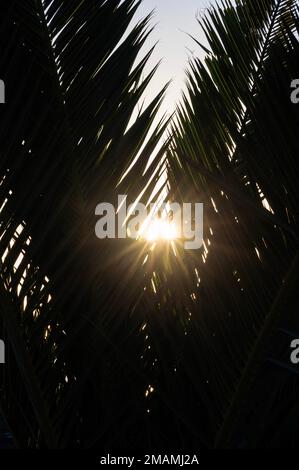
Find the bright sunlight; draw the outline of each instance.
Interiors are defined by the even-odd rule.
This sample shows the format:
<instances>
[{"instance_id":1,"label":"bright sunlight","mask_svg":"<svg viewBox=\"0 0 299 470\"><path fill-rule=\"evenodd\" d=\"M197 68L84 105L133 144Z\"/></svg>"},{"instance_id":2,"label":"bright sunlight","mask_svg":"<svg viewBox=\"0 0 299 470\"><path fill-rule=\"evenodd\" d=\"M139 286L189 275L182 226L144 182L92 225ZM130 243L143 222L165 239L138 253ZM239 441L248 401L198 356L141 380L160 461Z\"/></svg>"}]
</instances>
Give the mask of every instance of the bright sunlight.
<instances>
[{"instance_id":1,"label":"bright sunlight","mask_svg":"<svg viewBox=\"0 0 299 470\"><path fill-rule=\"evenodd\" d=\"M154 241L165 240L172 241L179 238L179 231L174 222L167 220L159 218L152 221L146 226L142 234L142 238L144 238L149 241L153 242Z\"/></svg>"}]
</instances>

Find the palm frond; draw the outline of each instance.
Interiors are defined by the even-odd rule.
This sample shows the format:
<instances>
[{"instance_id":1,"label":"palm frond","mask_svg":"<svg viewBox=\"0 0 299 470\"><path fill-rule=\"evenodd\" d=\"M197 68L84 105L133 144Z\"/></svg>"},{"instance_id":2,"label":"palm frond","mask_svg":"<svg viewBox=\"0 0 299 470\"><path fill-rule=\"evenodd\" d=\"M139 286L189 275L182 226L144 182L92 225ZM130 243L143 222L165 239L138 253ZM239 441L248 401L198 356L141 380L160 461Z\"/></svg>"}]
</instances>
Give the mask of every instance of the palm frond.
<instances>
[{"instance_id":1,"label":"palm frond","mask_svg":"<svg viewBox=\"0 0 299 470\"><path fill-rule=\"evenodd\" d=\"M101 202L116 202L118 190L117 184L132 162L137 162L130 170L130 178L122 180L129 199L133 200L152 177L151 170L144 174L150 154L158 145L166 125L165 119L154 123L165 89L137 116L135 110L157 68L144 77L144 70L152 51L137 61L137 57L150 32L150 15L127 31L140 1L130 0L46 1L6 2L2 6L0 38L1 49L0 72L7 86L7 103L1 110L0 204L1 208L1 336L6 339L9 365L1 371L1 400L3 412L14 433L15 442L22 447L41 447L86 446L98 435L99 423L109 445L114 439L103 431L112 425L108 418L113 415L120 421L123 413L131 413L137 404L142 411L144 379L134 364L125 372L131 356L135 361L143 341L129 342L142 323L142 318L132 318L131 312L138 302L144 281L139 267L140 247L125 240L116 249L109 239L98 245L94 233L96 205ZM127 395L126 409L117 401L120 394ZM120 428L118 442L132 437ZM158 166L161 151L154 162ZM120 369L119 358L126 366ZM127 291L125 305L121 300ZM131 390L130 381L137 386Z\"/></svg>"},{"instance_id":2,"label":"palm frond","mask_svg":"<svg viewBox=\"0 0 299 470\"><path fill-rule=\"evenodd\" d=\"M271 446L271 419L278 418L281 408L276 409L278 391L277 378L270 367L266 368L266 355L285 355L286 349L281 350L276 328L271 321L275 316L278 326L297 325L292 312L293 291L285 277L298 250L298 195L296 191L298 176L296 129L298 125L298 110L290 101L290 82L298 73L298 2L280 0L252 2L239 0L236 4L224 0L200 21L206 35L209 53L203 64L198 58L192 61L188 75L188 89L178 110L177 121L173 123L171 133L173 137L169 154L170 180L176 196L205 202L205 243L202 260L197 256L185 257L196 297L198 316L194 322L194 331L189 338L183 370L191 369L187 379L195 387L194 376L200 374L206 384L206 391L201 385L197 390L203 405L212 414L206 417L206 426L210 428L209 445L240 447L255 446L265 442ZM274 383L266 415L260 411L267 398L262 394ZM285 288L288 293L278 314L275 305ZM295 397L288 388L289 384L285 382L284 399L294 401ZM197 282L194 270L198 273L202 283ZM294 435L294 428L289 428L289 438ZM275 342L271 344L275 329ZM201 343L201 355L197 352Z\"/></svg>"}]
</instances>

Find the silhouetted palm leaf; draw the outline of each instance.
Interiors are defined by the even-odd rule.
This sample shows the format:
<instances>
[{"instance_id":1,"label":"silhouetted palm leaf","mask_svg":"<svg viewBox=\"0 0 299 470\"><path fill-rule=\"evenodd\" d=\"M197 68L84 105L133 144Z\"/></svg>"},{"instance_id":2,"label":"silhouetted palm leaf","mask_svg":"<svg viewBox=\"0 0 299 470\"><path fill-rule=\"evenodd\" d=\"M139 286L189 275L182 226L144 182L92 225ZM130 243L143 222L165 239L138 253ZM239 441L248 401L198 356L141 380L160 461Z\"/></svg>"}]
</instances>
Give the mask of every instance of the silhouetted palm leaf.
<instances>
[{"instance_id":1,"label":"silhouetted palm leaf","mask_svg":"<svg viewBox=\"0 0 299 470\"><path fill-rule=\"evenodd\" d=\"M289 346L277 332L277 326L298 326L295 311L298 302L294 291L298 276L298 140L296 135L299 117L298 110L290 101L290 83L298 74L298 2L285 0L239 1L235 3L224 0L218 8L210 8L209 12L200 22L206 34L209 52L203 64L198 58L192 61L188 75L188 91L178 111L178 118L172 129L173 139L169 155L170 175L175 199L188 197L205 203L205 247L203 251L203 263L197 255L187 257L189 275L196 269L202 282L196 287L196 275L189 279L196 295L197 315L193 320L194 326L186 347L188 351L182 366L182 374L188 371L188 381L197 391L201 403L208 411L205 417L199 409L198 418L206 423L208 445L224 446L241 447L272 445L275 433L280 435L280 445L296 441L297 428L284 426L279 432L276 427L282 412L288 413L295 406L298 383L287 375L279 375L275 360L271 365L265 360L269 357L288 357ZM198 376L202 377L200 387L197 381Z\"/></svg>"},{"instance_id":2,"label":"silhouetted palm leaf","mask_svg":"<svg viewBox=\"0 0 299 470\"><path fill-rule=\"evenodd\" d=\"M119 423L119 437L110 432L111 427L129 413L134 421L134 407L142 407L144 378L129 360L138 356L140 342L130 340L142 323L142 318L132 319L131 314L143 289L143 277L140 273L140 245L124 240L117 244L109 239L99 244L94 233L96 205L101 202L117 203L117 194L128 194L128 201L133 201L150 180L148 192L158 180L163 146L146 174L145 168L165 129L165 121L161 121L151 129L166 88L137 116L135 110L156 69L144 77L144 68L152 51L137 62L137 57L148 36L150 16L141 21L126 33L140 1L130 0L47 1L3 1L0 36L1 49L0 70L6 85L7 102L1 110L0 198L1 202L1 287L0 302L1 332L7 343L7 363L1 372L1 404L19 446L36 447L89 446L101 429L101 442L109 444L132 438ZM136 164L117 189L121 177L136 159ZM135 377L139 377L139 386L131 389ZM124 397L124 405L118 402L120 396Z\"/></svg>"}]
</instances>

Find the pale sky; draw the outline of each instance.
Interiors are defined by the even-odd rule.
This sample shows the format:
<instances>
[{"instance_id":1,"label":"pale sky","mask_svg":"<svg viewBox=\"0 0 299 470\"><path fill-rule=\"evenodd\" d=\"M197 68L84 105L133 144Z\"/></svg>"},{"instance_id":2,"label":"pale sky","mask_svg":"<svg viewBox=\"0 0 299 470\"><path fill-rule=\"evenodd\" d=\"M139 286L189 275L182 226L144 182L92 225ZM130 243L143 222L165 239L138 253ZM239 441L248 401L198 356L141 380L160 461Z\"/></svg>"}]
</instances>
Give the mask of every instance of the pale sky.
<instances>
[{"instance_id":1,"label":"pale sky","mask_svg":"<svg viewBox=\"0 0 299 470\"><path fill-rule=\"evenodd\" d=\"M203 57L203 53L200 48L192 39L188 37L187 33L192 35L201 42L204 42L203 34L199 25L196 20L196 16L202 14L207 6L216 1L214 0L144 0L135 17L135 21L143 17L153 9L157 10L151 23L156 24L156 27L146 44L147 49L151 47L155 42L159 41L150 64L152 66L162 58L163 61L149 89L148 96L152 96L160 90L164 83L171 79L173 79L164 104L163 110L171 113L178 101L182 89L184 85L185 76L184 72L188 63L188 58L194 52L198 56Z\"/></svg>"}]
</instances>

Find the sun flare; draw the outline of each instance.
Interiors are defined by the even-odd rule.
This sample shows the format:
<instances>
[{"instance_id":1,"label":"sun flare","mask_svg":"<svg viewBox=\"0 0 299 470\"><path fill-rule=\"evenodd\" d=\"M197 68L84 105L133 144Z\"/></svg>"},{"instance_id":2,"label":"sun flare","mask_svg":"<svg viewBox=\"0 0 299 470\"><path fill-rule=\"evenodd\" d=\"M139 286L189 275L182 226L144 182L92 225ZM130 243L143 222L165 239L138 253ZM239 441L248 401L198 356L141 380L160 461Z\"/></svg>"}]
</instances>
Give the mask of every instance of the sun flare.
<instances>
[{"instance_id":1,"label":"sun flare","mask_svg":"<svg viewBox=\"0 0 299 470\"><path fill-rule=\"evenodd\" d=\"M143 233L141 237L147 240L153 242L161 240L172 241L178 238L179 234L176 226L173 222L166 220L160 219L156 219L148 224Z\"/></svg>"}]
</instances>

